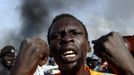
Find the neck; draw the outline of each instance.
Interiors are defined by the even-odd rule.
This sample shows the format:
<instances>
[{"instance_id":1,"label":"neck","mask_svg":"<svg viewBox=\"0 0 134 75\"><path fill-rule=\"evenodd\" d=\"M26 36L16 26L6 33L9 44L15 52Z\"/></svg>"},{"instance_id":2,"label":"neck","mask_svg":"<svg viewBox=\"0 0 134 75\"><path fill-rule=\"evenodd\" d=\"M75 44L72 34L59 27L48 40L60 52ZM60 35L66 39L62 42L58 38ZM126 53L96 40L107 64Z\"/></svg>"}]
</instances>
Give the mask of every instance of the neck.
<instances>
[{"instance_id":1,"label":"neck","mask_svg":"<svg viewBox=\"0 0 134 75\"><path fill-rule=\"evenodd\" d=\"M88 70L86 70L85 65L82 65L81 67L74 69L76 68L70 69L72 70L67 70L61 71L61 75L90 75Z\"/></svg>"}]
</instances>

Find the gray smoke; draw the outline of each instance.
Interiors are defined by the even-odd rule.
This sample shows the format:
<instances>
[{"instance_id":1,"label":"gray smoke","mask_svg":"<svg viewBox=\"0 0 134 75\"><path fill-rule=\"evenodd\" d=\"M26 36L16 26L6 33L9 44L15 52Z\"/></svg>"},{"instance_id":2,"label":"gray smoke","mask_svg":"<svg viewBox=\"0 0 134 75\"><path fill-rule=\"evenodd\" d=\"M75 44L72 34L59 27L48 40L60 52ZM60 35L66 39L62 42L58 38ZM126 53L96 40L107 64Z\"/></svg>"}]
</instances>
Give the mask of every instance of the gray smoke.
<instances>
[{"instance_id":1,"label":"gray smoke","mask_svg":"<svg viewBox=\"0 0 134 75\"><path fill-rule=\"evenodd\" d=\"M46 20L47 18L48 20L48 11L47 6L43 0L24 0L22 3L22 7L21 12L23 21L22 30L20 34L22 37L30 37L38 35L40 35L42 31L45 31L43 30L47 29L47 24L48 24Z\"/></svg>"},{"instance_id":2,"label":"gray smoke","mask_svg":"<svg viewBox=\"0 0 134 75\"><path fill-rule=\"evenodd\" d=\"M3 44L4 41L7 45L11 40L11 43L15 43L15 45L16 45L20 44L21 40L27 37L38 36L42 35L46 37L47 31L50 24L53 18L58 14L65 13L69 13L75 16L83 22L86 26L89 31L89 38L90 40L95 39L104 34L114 30L114 31L118 31L124 34L133 34L134 32L134 20L134 14L133 16L134 10L133 11L134 4L134 0L92 0L19 0L17 1L21 1L21 6L18 2L17 6L21 7L21 14L22 22L16 24L21 24L21 27L19 28L13 28L14 32L10 30L11 31L7 31L12 35L6 35L4 34L5 37L3 37L2 41L0 40ZM15 18L13 17L14 20L19 19L15 17ZM15 12L13 15L16 15ZM20 13L20 12L16 12L16 13Z\"/></svg>"}]
</instances>

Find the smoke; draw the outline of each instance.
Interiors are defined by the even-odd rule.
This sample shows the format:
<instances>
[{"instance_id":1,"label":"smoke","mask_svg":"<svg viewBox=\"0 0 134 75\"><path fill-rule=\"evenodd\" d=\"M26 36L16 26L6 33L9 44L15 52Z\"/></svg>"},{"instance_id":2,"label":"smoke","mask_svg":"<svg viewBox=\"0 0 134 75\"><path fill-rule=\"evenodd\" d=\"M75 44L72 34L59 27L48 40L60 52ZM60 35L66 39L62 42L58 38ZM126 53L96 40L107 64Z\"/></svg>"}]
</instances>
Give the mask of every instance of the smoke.
<instances>
[{"instance_id":1,"label":"smoke","mask_svg":"<svg viewBox=\"0 0 134 75\"><path fill-rule=\"evenodd\" d=\"M48 15L48 11L47 7L48 8L44 1L42 0L23 0L22 2L22 6L21 11L23 22L22 29L20 35L25 38L26 37L30 37L40 35L43 30L44 32L45 28L46 30L48 26L46 25L48 25L47 21L48 17L49 13Z\"/></svg>"},{"instance_id":2,"label":"smoke","mask_svg":"<svg viewBox=\"0 0 134 75\"><path fill-rule=\"evenodd\" d=\"M21 31L19 35L21 39L34 36L38 36L42 35L42 32L44 34L43 37L45 36L46 39L46 37L47 31L50 24L52 20L52 16L53 18L52 14L55 13L56 13L56 15L58 14L59 10L63 10L64 11L59 13L66 13L65 10L65 9L80 5L81 3L82 1L80 1L80 2L76 0L72 2L71 0L69 1L63 1L53 0L55 1L51 0L47 1L48 0L22 0L22 4L21 11L22 19L23 21ZM83 1L85 2L85 4L88 0ZM80 7L82 6L78 6Z\"/></svg>"},{"instance_id":3,"label":"smoke","mask_svg":"<svg viewBox=\"0 0 134 75\"><path fill-rule=\"evenodd\" d=\"M124 34L133 34L134 32L133 27L134 29L134 14L133 16L134 10L133 11L134 4L134 0L89 0L14 0L17 2L15 3L9 0L7 0L4 7L2 6L1 9L5 8L3 9L9 10L7 11L2 10L0 13L3 12L2 16L1 14L0 16L2 17L0 21L5 23L3 24L2 22L1 25L1 34L4 33L1 40L2 45L0 44L1 46L5 44L9 44L9 42L14 44L18 47L22 39L29 37L36 36L42 36L43 34L43 38L46 37L47 31L50 24L53 18L57 15L63 13L69 13L75 16L83 22L86 26L89 33L89 36L90 40L98 38L98 37L107 33L111 31L116 31L120 32ZM18 6L21 7L21 22L16 16L19 16L15 14L20 14L20 11L14 11L16 8L15 4L17 4L17 9L18 7ZM6 27L4 28L2 26L6 26L7 24L9 28L8 30ZM5 15L5 12L7 12L10 14ZM5 4L2 2L1 2L0 1L1 5ZM7 6L8 5L9 5L8 7L10 8L6 9ZM5 32L5 30L6 28L7 32ZM6 20L3 18L7 18ZM19 26L17 25L22 24ZM9 26L10 24L10 28ZM12 30L11 28L12 26Z\"/></svg>"}]
</instances>

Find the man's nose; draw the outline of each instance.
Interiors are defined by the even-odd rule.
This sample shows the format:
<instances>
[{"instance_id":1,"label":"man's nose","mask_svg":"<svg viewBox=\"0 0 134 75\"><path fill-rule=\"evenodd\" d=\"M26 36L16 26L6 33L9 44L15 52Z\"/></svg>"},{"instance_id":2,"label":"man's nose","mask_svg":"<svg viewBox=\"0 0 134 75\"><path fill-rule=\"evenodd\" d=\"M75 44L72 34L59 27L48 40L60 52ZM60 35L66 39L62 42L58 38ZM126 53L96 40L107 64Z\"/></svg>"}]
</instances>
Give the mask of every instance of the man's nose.
<instances>
[{"instance_id":1,"label":"man's nose","mask_svg":"<svg viewBox=\"0 0 134 75\"><path fill-rule=\"evenodd\" d=\"M69 35L65 35L64 38L63 36L60 44L63 44L74 43L74 39L73 36Z\"/></svg>"}]
</instances>

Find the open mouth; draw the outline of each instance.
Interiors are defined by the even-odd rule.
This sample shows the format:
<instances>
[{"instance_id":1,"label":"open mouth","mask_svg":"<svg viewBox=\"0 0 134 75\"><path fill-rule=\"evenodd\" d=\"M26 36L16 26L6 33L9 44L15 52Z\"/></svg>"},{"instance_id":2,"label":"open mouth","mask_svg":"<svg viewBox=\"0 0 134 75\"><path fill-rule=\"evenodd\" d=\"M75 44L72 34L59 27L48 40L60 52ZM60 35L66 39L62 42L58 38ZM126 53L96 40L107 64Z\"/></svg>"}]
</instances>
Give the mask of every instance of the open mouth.
<instances>
[{"instance_id":1,"label":"open mouth","mask_svg":"<svg viewBox=\"0 0 134 75\"><path fill-rule=\"evenodd\" d=\"M76 52L75 52L71 50L64 52L63 56L67 58L75 57L76 56Z\"/></svg>"},{"instance_id":2,"label":"open mouth","mask_svg":"<svg viewBox=\"0 0 134 75\"><path fill-rule=\"evenodd\" d=\"M70 62L71 62L75 61L77 56L77 52L73 50L69 50L65 51L62 55L62 58L67 61Z\"/></svg>"}]
</instances>

